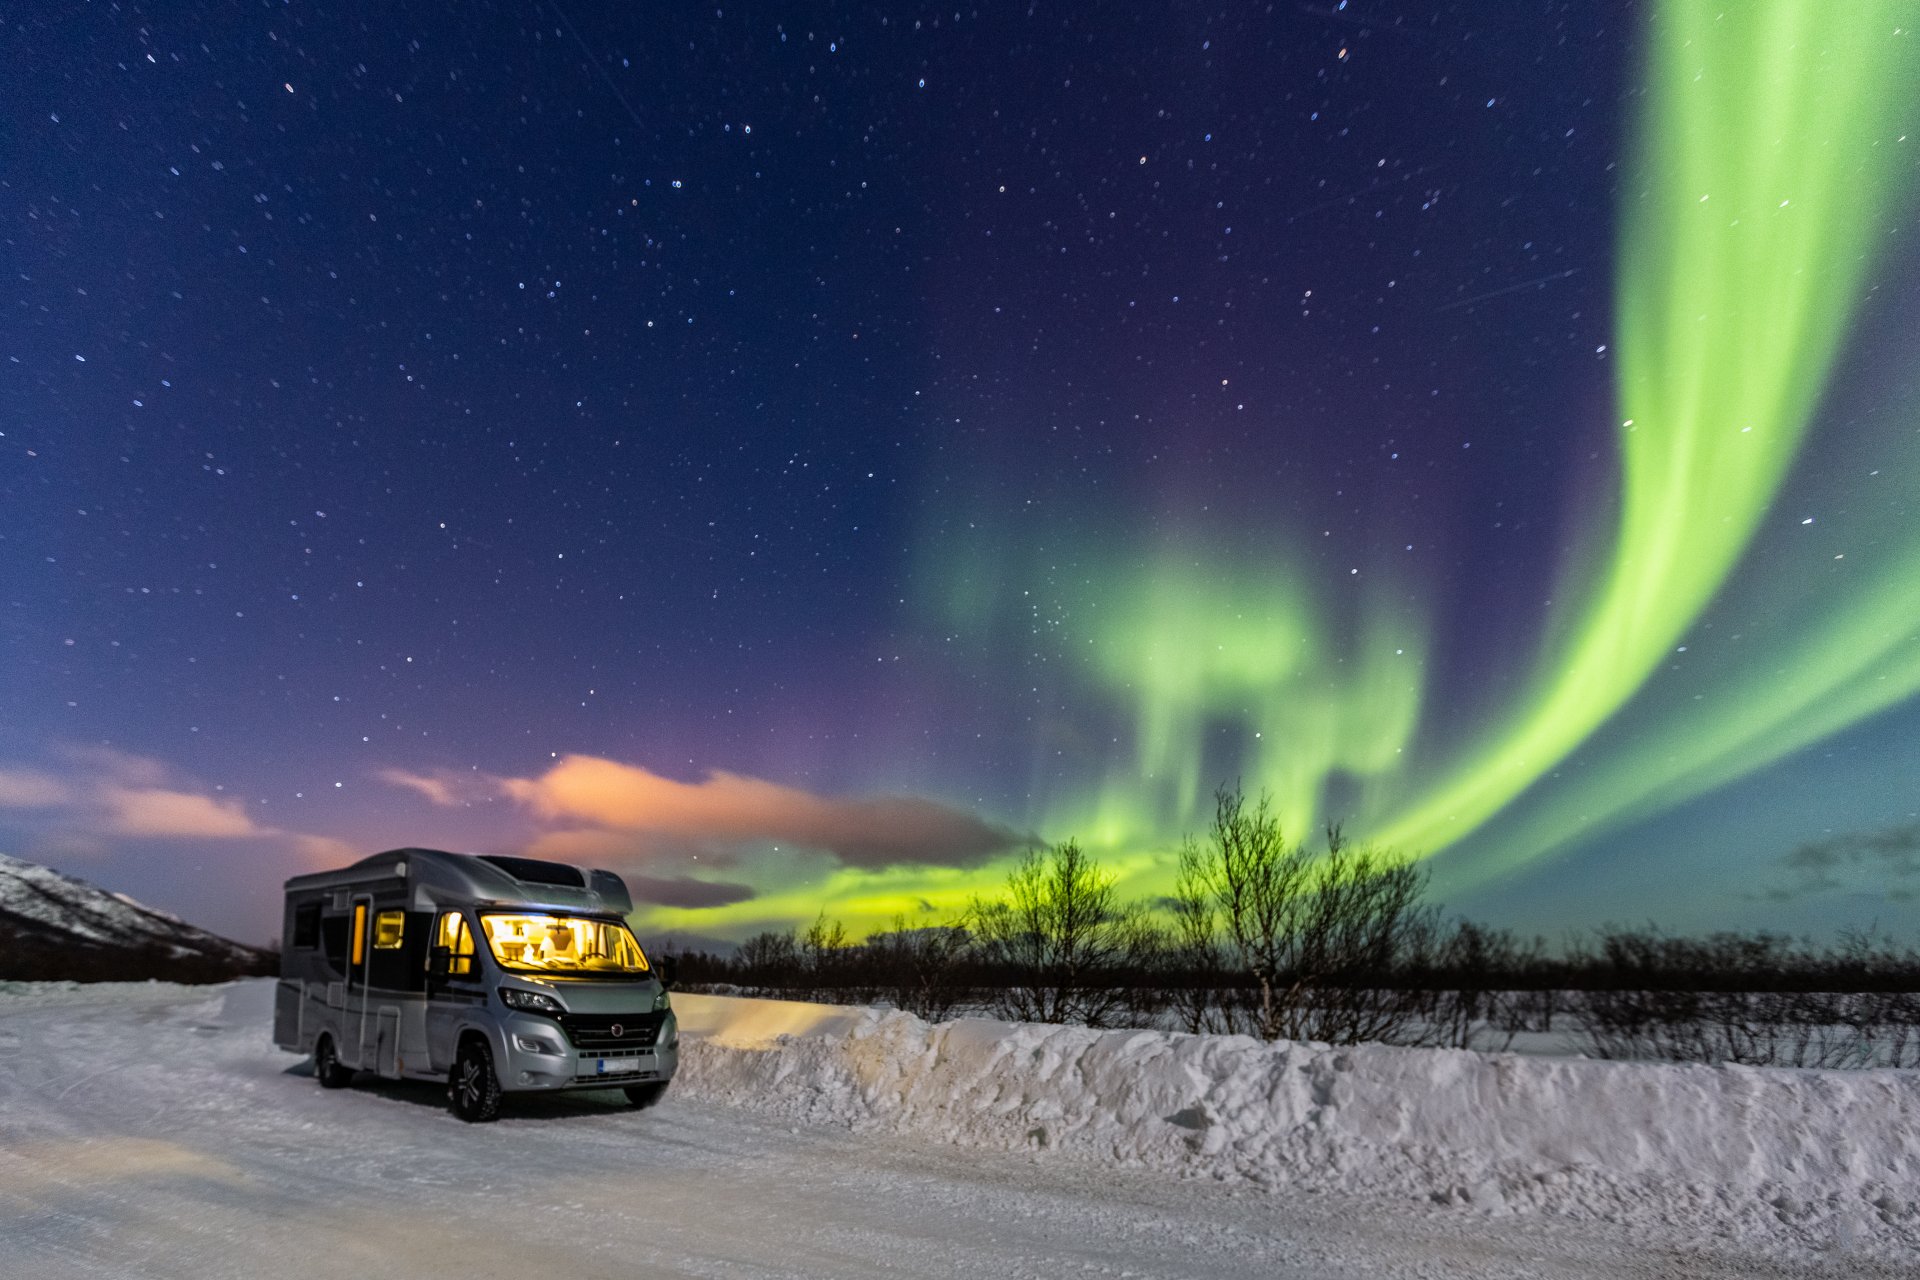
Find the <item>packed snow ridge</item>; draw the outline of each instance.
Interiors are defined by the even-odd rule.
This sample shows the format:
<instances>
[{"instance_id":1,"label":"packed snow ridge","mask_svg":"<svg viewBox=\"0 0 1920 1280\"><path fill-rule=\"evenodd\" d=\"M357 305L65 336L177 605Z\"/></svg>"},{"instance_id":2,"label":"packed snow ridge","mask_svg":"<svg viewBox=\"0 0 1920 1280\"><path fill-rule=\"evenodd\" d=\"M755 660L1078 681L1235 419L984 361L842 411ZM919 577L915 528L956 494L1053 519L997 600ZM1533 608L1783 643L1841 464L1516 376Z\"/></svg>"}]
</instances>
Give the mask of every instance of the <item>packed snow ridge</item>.
<instances>
[{"instance_id":1,"label":"packed snow ridge","mask_svg":"<svg viewBox=\"0 0 1920 1280\"><path fill-rule=\"evenodd\" d=\"M1498 1215L1533 1212L1664 1226L1758 1245L1920 1256L1920 1071L1824 1071L1555 1059L1457 1050L1262 1042L1248 1037L1079 1028L966 1019L932 1026L904 1012L681 994L674 996L686 1044L675 1092L814 1121L1000 1150L1043 1149L1200 1178L1246 1180L1280 1189L1378 1194Z\"/></svg>"}]
</instances>

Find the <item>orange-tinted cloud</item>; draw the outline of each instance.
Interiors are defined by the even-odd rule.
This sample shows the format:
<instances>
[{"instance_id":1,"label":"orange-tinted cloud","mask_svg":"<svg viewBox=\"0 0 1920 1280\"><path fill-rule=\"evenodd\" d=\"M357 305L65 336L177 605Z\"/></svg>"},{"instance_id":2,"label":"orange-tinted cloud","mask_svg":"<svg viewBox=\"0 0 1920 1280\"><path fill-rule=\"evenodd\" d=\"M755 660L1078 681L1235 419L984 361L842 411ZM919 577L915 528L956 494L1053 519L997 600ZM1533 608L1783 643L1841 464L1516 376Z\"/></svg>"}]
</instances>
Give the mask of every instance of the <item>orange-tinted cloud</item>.
<instances>
[{"instance_id":1,"label":"orange-tinted cloud","mask_svg":"<svg viewBox=\"0 0 1920 1280\"><path fill-rule=\"evenodd\" d=\"M795 788L725 772L714 772L698 783L679 782L634 765L592 756L568 755L537 779L502 779L504 790L540 818L718 844L781 843L829 852L848 864L872 867L916 863L969 866L1022 843L1021 836L966 812L917 797L889 796L855 799L821 796Z\"/></svg>"},{"instance_id":2,"label":"orange-tinted cloud","mask_svg":"<svg viewBox=\"0 0 1920 1280\"><path fill-rule=\"evenodd\" d=\"M189 792L156 788L142 789L104 786L97 795L105 813L109 830L116 834L134 836L221 838L272 834L256 824L238 803Z\"/></svg>"},{"instance_id":3,"label":"orange-tinted cloud","mask_svg":"<svg viewBox=\"0 0 1920 1280\"><path fill-rule=\"evenodd\" d=\"M473 770L436 770L429 773L418 773L398 768L385 768L373 774L379 781L415 792L437 806L446 807L469 807L499 800L502 790L500 778Z\"/></svg>"},{"instance_id":4,"label":"orange-tinted cloud","mask_svg":"<svg viewBox=\"0 0 1920 1280\"><path fill-rule=\"evenodd\" d=\"M67 785L51 775L33 770L0 770L0 808L52 808L71 803L74 794Z\"/></svg>"},{"instance_id":5,"label":"orange-tinted cloud","mask_svg":"<svg viewBox=\"0 0 1920 1280\"><path fill-rule=\"evenodd\" d=\"M381 781L415 791L437 805L451 807L459 803L451 785L445 779L412 773L397 768L381 769L376 775Z\"/></svg>"},{"instance_id":6,"label":"orange-tinted cloud","mask_svg":"<svg viewBox=\"0 0 1920 1280\"><path fill-rule=\"evenodd\" d=\"M613 867L628 867L699 864L715 867L732 865L740 859L738 848L709 841L692 841L654 832L587 827L568 827L542 831L532 837L520 850L526 856L574 863Z\"/></svg>"},{"instance_id":7,"label":"orange-tinted cloud","mask_svg":"<svg viewBox=\"0 0 1920 1280\"><path fill-rule=\"evenodd\" d=\"M70 763L78 774L95 783L108 782L131 788L150 788L176 785L173 771L161 761L102 746L67 745L59 748L57 754Z\"/></svg>"},{"instance_id":8,"label":"orange-tinted cloud","mask_svg":"<svg viewBox=\"0 0 1920 1280\"><path fill-rule=\"evenodd\" d=\"M713 872L739 862L737 849L710 841L695 842L653 832L576 827L542 832L522 850L526 856L618 870L637 901L656 906L696 909L732 905L759 896L754 886L736 882L703 879L693 875L661 875L664 867Z\"/></svg>"},{"instance_id":9,"label":"orange-tinted cloud","mask_svg":"<svg viewBox=\"0 0 1920 1280\"><path fill-rule=\"evenodd\" d=\"M339 862L352 852L346 845L328 838L290 831L258 821L240 799L212 794L161 761L107 748L59 746L48 753L61 762L57 769L0 767L0 809L27 810L34 848L71 856L107 855L119 838L204 840L261 839L290 842L308 862Z\"/></svg>"},{"instance_id":10,"label":"orange-tinted cloud","mask_svg":"<svg viewBox=\"0 0 1920 1280\"><path fill-rule=\"evenodd\" d=\"M326 869L344 866L366 855L366 851L337 838L308 834L286 833L292 838L295 849L303 861L317 869Z\"/></svg>"}]
</instances>

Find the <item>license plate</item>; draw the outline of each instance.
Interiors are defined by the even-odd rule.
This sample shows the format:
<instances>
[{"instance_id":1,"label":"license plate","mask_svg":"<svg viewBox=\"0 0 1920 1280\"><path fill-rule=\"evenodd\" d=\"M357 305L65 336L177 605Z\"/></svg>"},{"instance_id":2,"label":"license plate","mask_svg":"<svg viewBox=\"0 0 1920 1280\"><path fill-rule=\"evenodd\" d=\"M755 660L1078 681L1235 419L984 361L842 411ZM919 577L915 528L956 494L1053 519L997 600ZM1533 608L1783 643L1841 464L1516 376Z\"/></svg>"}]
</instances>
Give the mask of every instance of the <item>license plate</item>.
<instances>
[{"instance_id":1,"label":"license plate","mask_svg":"<svg viewBox=\"0 0 1920 1280\"><path fill-rule=\"evenodd\" d=\"M635 1073L641 1069L641 1061L636 1057L614 1059L598 1058L597 1074L606 1075Z\"/></svg>"}]
</instances>

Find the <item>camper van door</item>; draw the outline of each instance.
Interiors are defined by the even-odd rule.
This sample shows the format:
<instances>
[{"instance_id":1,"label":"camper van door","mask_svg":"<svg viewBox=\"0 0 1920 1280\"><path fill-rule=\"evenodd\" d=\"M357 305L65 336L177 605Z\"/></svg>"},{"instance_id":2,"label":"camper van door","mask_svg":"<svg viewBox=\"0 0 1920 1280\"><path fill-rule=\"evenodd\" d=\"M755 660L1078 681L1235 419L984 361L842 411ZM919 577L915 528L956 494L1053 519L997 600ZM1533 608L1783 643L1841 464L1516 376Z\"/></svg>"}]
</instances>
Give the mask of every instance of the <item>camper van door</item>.
<instances>
[{"instance_id":1,"label":"camper van door","mask_svg":"<svg viewBox=\"0 0 1920 1280\"><path fill-rule=\"evenodd\" d=\"M434 971L429 979L425 1018L428 1057L435 1071L446 1072L453 1064L459 1031L472 1009L486 1005L485 990L469 927L461 909L451 907L442 909L432 940L434 950L446 950L444 969Z\"/></svg>"}]
</instances>

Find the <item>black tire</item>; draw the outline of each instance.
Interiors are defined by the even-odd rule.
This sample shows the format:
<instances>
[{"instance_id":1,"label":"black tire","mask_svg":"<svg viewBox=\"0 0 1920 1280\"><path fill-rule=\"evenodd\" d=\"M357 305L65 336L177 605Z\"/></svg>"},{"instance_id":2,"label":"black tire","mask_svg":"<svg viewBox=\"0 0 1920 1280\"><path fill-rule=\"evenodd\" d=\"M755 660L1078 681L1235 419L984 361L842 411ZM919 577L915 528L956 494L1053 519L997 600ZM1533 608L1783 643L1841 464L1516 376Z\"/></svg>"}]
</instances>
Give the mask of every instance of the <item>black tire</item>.
<instances>
[{"instance_id":1,"label":"black tire","mask_svg":"<svg viewBox=\"0 0 1920 1280\"><path fill-rule=\"evenodd\" d=\"M623 1091L631 1107L635 1109L647 1109L658 1103L662 1098L668 1087L668 1081L660 1081L626 1087Z\"/></svg>"},{"instance_id":2,"label":"black tire","mask_svg":"<svg viewBox=\"0 0 1920 1280\"><path fill-rule=\"evenodd\" d=\"M494 1068L492 1054L486 1042L477 1036L471 1036L462 1043L449 1077L450 1108L455 1116L469 1123L491 1122L500 1115L502 1091Z\"/></svg>"},{"instance_id":3,"label":"black tire","mask_svg":"<svg viewBox=\"0 0 1920 1280\"><path fill-rule=\"evenodd\" d=\"M330 1035L322 1035L316 1043L313 1054L314 1074L322 1088L337 1089L347 1086L352 1080L354 1072L340 1062L333 1040Z\"/></svg>"}]
</instances>

